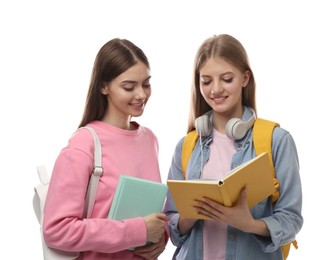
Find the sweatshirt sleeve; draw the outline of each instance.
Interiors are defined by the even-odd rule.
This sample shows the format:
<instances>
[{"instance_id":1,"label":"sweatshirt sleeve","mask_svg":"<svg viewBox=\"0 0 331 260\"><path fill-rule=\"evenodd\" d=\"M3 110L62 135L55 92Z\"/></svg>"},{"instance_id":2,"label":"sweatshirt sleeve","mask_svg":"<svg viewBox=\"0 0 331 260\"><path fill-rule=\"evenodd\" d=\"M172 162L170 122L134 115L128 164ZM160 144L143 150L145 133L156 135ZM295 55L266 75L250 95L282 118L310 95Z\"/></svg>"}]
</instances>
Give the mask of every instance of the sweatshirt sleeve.
<instances>
[{"instance_id":1,"label":"sweatshirt sleeve","mask_svg":"<svg viewBox=\"0 0 331 260\"><path fill-rule=\"evenodd\" d=\"M135 218L123 221L118 221L102 218L82 219L85 202L85 196L89 180L93 167L93 139L90 143L91 148L84 150L73 148L69 146L62 150L55 163L50 183L44 211L43 227L43 234L46 244L51 247L66 251L78 252L85 251L91 251L107 253L111 253L121 251L131 247L141 246L145 244L147 239L147 234L145 220L141 217Z\"/></svg>"}]
</instances>

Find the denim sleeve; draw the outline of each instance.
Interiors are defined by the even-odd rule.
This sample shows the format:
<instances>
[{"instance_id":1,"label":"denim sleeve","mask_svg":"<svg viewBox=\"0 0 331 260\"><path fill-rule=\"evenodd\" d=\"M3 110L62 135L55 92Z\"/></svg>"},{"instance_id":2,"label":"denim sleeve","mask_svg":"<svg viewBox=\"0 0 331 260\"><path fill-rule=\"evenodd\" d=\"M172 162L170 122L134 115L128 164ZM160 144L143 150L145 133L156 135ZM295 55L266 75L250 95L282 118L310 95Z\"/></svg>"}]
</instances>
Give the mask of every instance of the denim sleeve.
<instances>
[{"instance_id":1,"label":"denim sleeve","mask_svg":"<svg viewBox=\"0 0 331 260\"><path fill-rule=\"evenodd\" d=\"M255 236L265 252L272 252L278 249L282 245L290 242L294 240L296 235L300 230L303 224L303 218L301 214L302 206L302 192L301 181L299 173L299 161L295 143L290 133L278 127L274 129L273 137L272 150L276 176L280 185L280 195L278 200L275 204L272 216L267 217L260 219L265 222L272 236L268 239L259 236Z\"/></svg>"},{"instance_id":2,"label":"denim sleeve","mask_svg":"<svg viewBox=\"0 0 331 260\"><path fill-rule=\"evenodd\" d=\"M168 223L169 227L170 238L172 242L175 246L180 247L184 242L188 234L182 236L180 233L178 228L179 214L169 190L167 197L165 205L163 211L170 219ZM182 138L177 144L172 160L168 175L168 179L173 180L180 180L184 179L182 172L181 158L182 148L184 138Z\"/></svg>"}]
</instances>

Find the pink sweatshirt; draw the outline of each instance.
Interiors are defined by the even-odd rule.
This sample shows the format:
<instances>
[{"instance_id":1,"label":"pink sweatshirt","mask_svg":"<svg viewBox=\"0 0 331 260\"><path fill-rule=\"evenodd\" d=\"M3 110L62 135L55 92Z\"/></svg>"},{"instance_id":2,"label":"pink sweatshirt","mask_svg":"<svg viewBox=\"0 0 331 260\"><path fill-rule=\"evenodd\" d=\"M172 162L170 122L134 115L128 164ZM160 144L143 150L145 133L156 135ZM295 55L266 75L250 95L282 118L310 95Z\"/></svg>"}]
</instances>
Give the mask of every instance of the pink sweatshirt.
<instances>
[{"instance_id":1,"label":"pink sweatshirt","mask_svg":"<svg viewBox=\"0 0 331 260\"><path fill-rule=\"evenodd\" d=\"M126 248L141 246L146 243L147 235L146 225L142 217L121 221L107 219L120 174L135 176L155 181L161 181L158 160L158 142L156 136L147 128L139 126L137 130L131 131L120 129L100 121L95 121L87 125L93 127L99 137L102 148L102 156L103 174L100 179L94 208L90 219L82 219L84 207L86 190L93 167L94 142L91 133L86 129L80 129L73 135L68 144L60 153L55 163L50 183L44 212L43 233L45 241L49 246L67 251L74 251L81 252L79 259L141 259Z\"/></svg>"}]
</instances>

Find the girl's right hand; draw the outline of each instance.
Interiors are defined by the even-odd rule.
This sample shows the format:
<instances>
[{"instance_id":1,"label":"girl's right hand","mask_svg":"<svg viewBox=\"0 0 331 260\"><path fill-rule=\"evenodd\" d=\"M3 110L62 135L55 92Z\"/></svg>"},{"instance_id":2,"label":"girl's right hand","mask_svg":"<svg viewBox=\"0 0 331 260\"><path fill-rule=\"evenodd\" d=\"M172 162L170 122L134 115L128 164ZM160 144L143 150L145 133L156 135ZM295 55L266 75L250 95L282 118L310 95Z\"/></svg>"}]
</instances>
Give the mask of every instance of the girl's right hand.
<instances>
[{"instance_id":1,"label":"girl's right hand","mask_svg":"<svg viewBox=\"0 0 331 260\"><path fill-rule=\"evenodd\" d=\"M154 214L147 215L144 219L146 224L147 230L147 241L149 241L155 243L159 241L164 234L167 223L169 219L169 217L162 213L152 213Z\"/></svg>"}]
</instances>

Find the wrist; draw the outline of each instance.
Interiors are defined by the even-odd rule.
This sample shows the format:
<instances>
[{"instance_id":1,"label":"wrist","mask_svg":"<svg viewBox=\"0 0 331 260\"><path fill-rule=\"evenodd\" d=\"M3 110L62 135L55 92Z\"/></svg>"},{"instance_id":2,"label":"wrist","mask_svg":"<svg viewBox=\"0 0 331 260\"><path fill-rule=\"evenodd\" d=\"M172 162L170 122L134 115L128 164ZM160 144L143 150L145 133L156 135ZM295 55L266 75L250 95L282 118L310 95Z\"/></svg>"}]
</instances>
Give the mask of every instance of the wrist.
<instances>
[{"instance_id":1,"label":"wrist","mask_svg":"<svg viewBox=\"0 0 331 260\"><path fill-rule=\"evenodd\" d=\"M270 233L268 228L266 224L263 220L258 219L258 220L253 219L253 221L248 225L248 229L247 232L250 233L263 236L270 236Z\"/></svg>"}]
</instances>

